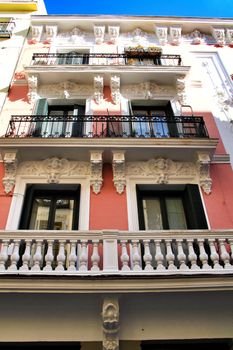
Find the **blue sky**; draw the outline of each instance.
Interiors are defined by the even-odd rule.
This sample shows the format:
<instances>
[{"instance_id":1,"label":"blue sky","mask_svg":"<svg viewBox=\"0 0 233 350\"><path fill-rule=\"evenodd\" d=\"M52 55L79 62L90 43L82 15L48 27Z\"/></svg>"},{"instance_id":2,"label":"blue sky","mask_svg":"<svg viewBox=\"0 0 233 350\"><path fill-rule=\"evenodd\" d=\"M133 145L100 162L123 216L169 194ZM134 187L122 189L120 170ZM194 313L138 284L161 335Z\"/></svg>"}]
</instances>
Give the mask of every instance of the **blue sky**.
<instances>
[{"instance_id":1,"label":"blue sky","mask_svg":"<svg viewBox=\"0 0 233 350\"><path fill-rule=\"evenodd\" d=\"M45 2L48 14L107 14L144 15L167 16L186 16L209 17L214 17L233 18L233 0L201 0L197 1L185 0L62 0L44 0Z\"/></svg>"}]
</instances>

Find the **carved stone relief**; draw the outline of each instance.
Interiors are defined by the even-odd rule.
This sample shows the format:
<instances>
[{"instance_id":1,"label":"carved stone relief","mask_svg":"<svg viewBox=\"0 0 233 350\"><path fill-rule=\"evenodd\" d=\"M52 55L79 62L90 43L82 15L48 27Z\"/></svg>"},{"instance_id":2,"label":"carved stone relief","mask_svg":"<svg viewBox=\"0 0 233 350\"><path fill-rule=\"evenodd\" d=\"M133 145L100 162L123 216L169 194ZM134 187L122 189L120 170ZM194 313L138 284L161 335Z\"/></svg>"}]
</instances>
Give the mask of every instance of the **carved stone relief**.
<instances>
[{"instance_id":1,"label":"carved stone relief","mask_svg":"<svg viewBox=\"0 0 233 350\"><path fill-rule=\"evenodd\" d=\"M126 183L125 164L125 151L113 151L113 159L112 163L113 171L113 180L117 193L122 194L124 191Z\"/></svg>"},{"instance_id":2,"label":"carved stone relief","mask_svg":"<svg viewBox=\"0 0 233 350\"><path fill-rule=\"evenodd\" d=\"M100 44L104 42L105 30L105 26L94 26L94 32L95 40L96 44Z\"/></svg>"},{"instance_id":3,"label":"carved stone relief","mask_svg":"<svg viewBox=\"0 0 233 350\"><path fill-rule=\"evenodd\" d=\"M110 79L110 83L111 93L112 99L115 104L119 104L120 102L120 76L118 75L112 75Z\"/></svg>"},{"instance_id":4,"label":"carved stone relief","mask_svg":"<svg viewBox=\"0 0 233 350\"><path fill-rule=\"evenodd\" d=\"M38 97L37 88L38 90L38 75L32 75L27 77L29 78L27 79L28 83L28 89L29 91L27 95L28 97L29 103L31 103L33 104Z\"/></svg>"},{"instance_id":5,"label":"carved stone relief","mask_svg":"<svg viewBox=\"0 0 233 350\"><path fill-rule=\"evenodd\" d=\"M103 161L102 156L103 151L90 151L90 155L91 171L91 175L90 173L91 179L91 185L94 193L96 194L100 193L103 181L102 174Z\"/></svg>"},{"instance_id":6,"label":"carved stone relief","mask_svg":"<svg viewBox=\"0 0 233 350\"><path fill-rule=\"evenodd\" d=\"M212 181L209 174L210 159L208 154L202 153L204 154L198 154L198 158L197 163L191 162L185 162L173 161L170 159L159 158L155 159L151 159L147 161L141 162L130 162L126 163L126 176L132 177L134 176L139 177L143 177L153 179L153 183L160 184L164 184L173 183L177 181L185 183L191 182L194 183L199 183L203 190L206 194L210 194L211 190Z\"/></svg>"},{"instance_id":7,"label":"carved stone relief","mask_svg":"<svg viewBox=\"0 0 233 350\"><path fill-rule=\"evenodd\" d=\"M108 26L108 30L109 40L112 44L116 44L119 36L120 27L118 26Z\"/></svg>"},{"instance_id":8,"label":"carved stone relief","mask_svg":"<svg viewBox=\"0 0 233 350\"><path fill-rule=\"evenodd\" d=\"M121 90L121 94L126 98L131 99L153 99L159 97L164 97L168 98L172 96L175 96L176 92L174 88L175 87L164 85L159 85L154 82L150 81L138 84L128 85L122 86Z\"/></svg>"},{"instance_id":9,"label":"carved stone relief","mask_svg":"<svg viewBox=\"0 0 233 350\"><path fill-rule=\"evenodd\" d=\"M186 97L187 99L186 92L186 81L184 77L182 76L178 77L177 77L176 81L177 93L177 97L179 102L183 105L183 104L187 104Z\"/></svg>"},{"instance_id":10,"label":"carved stone relief","mask_svg":"<svg viewBox=\"0 0 233 350\"><path fill-rule=\"evenodd\" d=\"M103 75L99 75L101 74L94 76L94 98L96 102L97 103L99 104L103 99L104 79Z\"/></svg>"},{"instance_id":11,"label":"carved stone relief","mask_svg":"<svg viewBox=\"0 0 233 350\"><path fill-rule=\"evenodd\" d=\"M2 182L3 180L4 189L6 194L10 193L12 190L15 184L16 175L18 162L17 157L17 151L11 150L6 150L2 155L3 162L5 170L5 172Z\"/></svg>"},{"instance_id":12,"label":"carved stone relief","mask_svg":"<svg viewBox=\"0 0 233 350\"><path fill-rule=\"evenodd\" d=\"M38 94L42 97L46 97L67 98L88 98L93 95L94 90L92 86L90 85L86 85L80 84L70 81L67 81L56 84L53 84L41 85L38 90Z\"/></svg>"},{"instance_id":13,"label":"carved stone relief","mask_svg":"<svg viewBox=\"0 0 233 350\"><path fill-rule=\"evenodd\" d=\"M168 39L168 28L166 27L156 26L156 29L155 29L157 37L159 41L160 45L165 45L167 43Z\"/></svg>"},{"instance_id":14,"label":"carved stone relief","mask_svg":"<svg viewBox=\"0 0 233 350\"><path fill-rule=\"evenodd\" d=\"M102 311L103 329L103 349L106 350L118 350L119 348L119 338L118 334L120 326L119 323L119 308L118 299L116 298L108 299L106 298L103 303Z\"/></svg>"}]
</instances>

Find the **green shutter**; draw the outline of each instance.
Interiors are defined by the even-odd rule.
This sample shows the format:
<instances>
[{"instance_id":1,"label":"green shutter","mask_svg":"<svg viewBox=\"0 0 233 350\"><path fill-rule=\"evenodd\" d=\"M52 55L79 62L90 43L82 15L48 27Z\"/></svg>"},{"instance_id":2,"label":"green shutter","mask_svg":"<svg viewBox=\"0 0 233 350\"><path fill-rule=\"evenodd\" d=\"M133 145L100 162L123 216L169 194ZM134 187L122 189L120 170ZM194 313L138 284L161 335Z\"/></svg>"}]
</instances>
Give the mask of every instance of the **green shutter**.
<instances>
[{"instance_id":1,"label":"green shutter","mask_svg":"<svg viewBox=\"0 0 233 350\"><path fill-rule=\"evenodd\" d=\"M48 115L48 102L46 98L42 98L37 100L37 104L36 105L34 114L37 115Z\"/></svg>"}]
</instances>

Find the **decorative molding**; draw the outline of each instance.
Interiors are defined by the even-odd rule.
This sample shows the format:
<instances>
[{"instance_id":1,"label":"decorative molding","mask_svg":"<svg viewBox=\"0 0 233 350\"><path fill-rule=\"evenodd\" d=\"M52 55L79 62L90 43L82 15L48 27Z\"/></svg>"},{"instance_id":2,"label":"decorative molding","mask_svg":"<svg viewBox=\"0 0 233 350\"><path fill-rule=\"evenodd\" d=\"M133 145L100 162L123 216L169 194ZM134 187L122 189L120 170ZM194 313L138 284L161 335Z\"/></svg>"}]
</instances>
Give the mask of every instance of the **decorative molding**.
<instances>
[{"instance_id":1,"label":"decorative molding","mask_svg":"<svg viewBox=\"0 0 233 350\"><path fill-rule=\"evenodd\" d=\"M104 92L103 94L104 86L104 76L99 74L94 76L94 98L97 104L98 104L103 100Z\"/></svg>"},{"instance_id":2,"label":"decorative molding","mask_svg":"<svg viewBox=\"0 0 233 350\"><path fill-rule=\"evenodd\" d=\"M113 179L114 185L116 189L117 193L122 194L124 191L126 183L125 164L125 151L112 151L113 155L112 168L113 166Z\"/></svg>"},{"instance_id":3,"label":"decorative molding","mask_svg":"<svg viewBox=\"0 0 233 350\"><path fill-rule=\"evenodd\" d=\"M233 28L230 28L226 29L226 38L229 45L233 45Z\"/></svg>"},{"instance_id":4,"label":"decorative molding","mask_svg":"<svg viewBox=\"0 0 233 350\"><path fill-rule=\"evenodd\" d=\"M212 32L213 36L216 41L216 44L221 47L225 45L226 40L225 35L225 29L221 28L212 28Z\"/></svg>"},{"instance_id":5,"label":"decorative molding","mask_svg":"<svg viewBox=\"0 0 233 350\"><path fill-rule=\"evenodd\" d=\"M146 39L148 35L147 33L140 28L136 28L131 34L134 42L140 44L141 42L142 41Z\"/></svg>"},{"instance_id":6,"label":"decorative molding","mask_svg":"<svg viewBox=\"0 0 233 350\"><path fill-rule=\"evenodd\" d=\"M5 193L7 194L11 192L15 184L17 168L18 163L17 156L17 150L6 150L2 153L2 157L5 170L5 173L2 181L4 186Z\"/></svg>"},{"instance_id":7,"label":"decorative molding","mask_svg":"<svg viewBox=\"0 0 233 350\"><path fill-rule=\"evenodd\" d=\"M118 334L120 326L119 321L119 306L118 299L116 298L106 298L103 302L102 312L103 328L103 349L106 350L119 350L119 338Z\"/></svg>"},{"instance_id":8,"label":"decorative molding","mask_svg":"<svg viewBox=\"0 0 233 350\"><path fill-rule=\"evenodd\" d=\"M118 75L111 75L110 81L111 95L112 99L115 105L120 103L120 96L121 98L120 89L120 76Z\"/></svg>"},{"instance_id":9,"label":"decorative molding","mask_svg":"<svg viewBox=\"0 0 233 350\"><path fill-rule=\"evenodd\" d=\"M112 44L116 44L118 39L120 30L120 26L108 26L108 30L109 40Z\"/></svg>"},{"instance_id":10,"label":"decorative molding","mask_svg":"<svg viewBox=\"0 0 233 350\"><path fill-rule=\"evenodd\" d=\"M181 41L182 37L181 31L182 31L181 27L170 27L170 43L173 45L179 45Z\"/></svg>"},{"instance_id":11,"label":"decorative molding","mask_svg":"<svg viewBox=\"0 0 233 350\"><path fill-rule=\"evenodd\" d=\"M155 29L156 34L159 41L160 45L165 45L167 43L168 39L168 27L160 26L156 26Z\"/></svg>"},{"instance_id":12,"label":"decorative molding","mask_svg":"<svg viewBox=\"0 0 233 350\"><path fill-rule=\"evenodd\" d=\"M174 87L166 85L159 85L152 81L148 81L143 83L130 85L126 85L122 86L121 91L121 93L125 98L130 99L154 99L159 97L163 97L167 98L174 97L176 93Z\"/></svg>"},{"instance_id":13,"label":"decorative molding","mask_svg":"<svg viewBox=\"0 0 233 350\"><path fill-rule=\"evenodd\" d=\"M31 75L27 77L28 85L28 89L29 91L27 95L28 97L29 103L33 104L38 97L37 88L38 90L38 75Z\"/></svg>"},{"instance_id":14,"label":"decorative molding","mask_svg":"<svg viewBox=\"0 0 233 350\"><path fill-rule=\"evenodd\" d=\"M213 156L213 157L211 161L211 164L221 164L225 163L229 164L230 162L230 155L228 154L216 154L214 155Z\"/></svg>"},{"instance_id":15,"label":"decorative molding","mask_svg":"<svg viewBox=\"0 0 233 350\"><path fill-rule=\"evenodd\" d=\"M48 183L59 183L62 177L81 175L79 176L87 176L91 174L90 168L90 164L87 162L75 161L71 161L64 158L53 157L40 161L30 161L22 162L19 166L17 173L17 175L37 176L46 177Z\"/></svg>"},{"instance_id":16,"label":"decorative molding","mask_svg":"<svg viewBox=\"0 0 233 350\"><path fill-rule=\"evenodd\" d=\"M105 30L105 26L96 26L95 24L94 28L94 32L95 40L96 44L102 44L104 42Z\"/></svg>"},{"instance_id":17,"label":"decorative molding","mask_svg":"<svg viewBox=\"0 0 233 350\"><path fill-rule=\"evenodd\" d=\"M199 169L199 181L200 185L205 193L208 194L212 193L211 192L212 182L212 178L211 180L209 172L210 166L210 158L208 154L204 153L198 153L197 166Z\"/></svg>"},{"instance_id":18,"label":"decorative molding","mask_svg":"<svg viewBox=\"0 0 233 350\"><path fill-rule=\"evenodd\" d=\"M208 153L199 153L198 156L197 163L191 162L181 162L163 158L151 159L147 161L139 162L130 162L126 163L126 170L125 172L127 177L141 177L150 178L155 184L182 183L199 183L205 193L210 194L211 190L212 181L209 174L210 159Z\"/></svg>"},{"instance_id":19,"label":"decorative molding","mask_svg":"<svg viewBox=\"0 0 233 350\"><path fill-rule=\"evenodd\" d=\"M55 84L41 85L38 90L38 95L39 93L40 97L45 97L49 98L53 97L60 98L88 98L93 95L94 90L92 86L90 85L86 85L80 84L70 81L66 81L59 83Z\"/></svg>"},{"instance_id":20,"label":"decorative molding","mask_svg":"<svg viewBox=\"0 0 233 350\"><path fill-rule=\"evenodd\" d=\"M46 37L47 40L50 40L56 37L57 35L57 25L46 25L45 29Z\"/></svg>"},{"instance_id":21,"label":"decorative molding","mask_svg":"<svg viewBox=\"0 0 233 350\"><path fill-rule=\"evenodd\" d=\"M31 28L31 34L32 40L40 41L42 35L43 29L43 25L32 25Z\"/></svg>"},{"instance_id":22,"label":"decorative molding","mask_svg":"<svg viewBox=\"0 0 233 350\"><path fill-rule=\"evenodd\" d=\"M96 194L100 193L103 181L102 174L102 170L103 162L102 155L103 151L98 150L96 151L90 151L90 155L91 171L91 185L94 193Z\"/></svg>"},{"instance_id":23,"label":"decorative molding","mask_svg":"<svg viewBox=\"0 0 233 350\"><path fill-rule=\"evenodd\" d=\"M178 76L176 80L177 94L178 100L183 106L183 104L187 104L186 97L186 79L182 76Z\"/></svg>"},{"instance_id":24,"label":"decorative molding","mask_svg":"<svg viewBox=\"0 0 233 350\"><path fill-rule=\"evenodd\" d=\"M203 41L203 35L200 31L196 30L194 30L189 36L190 40L191 38L191 43L195 45L201 44Z\"/></svg>"}]
</instances>

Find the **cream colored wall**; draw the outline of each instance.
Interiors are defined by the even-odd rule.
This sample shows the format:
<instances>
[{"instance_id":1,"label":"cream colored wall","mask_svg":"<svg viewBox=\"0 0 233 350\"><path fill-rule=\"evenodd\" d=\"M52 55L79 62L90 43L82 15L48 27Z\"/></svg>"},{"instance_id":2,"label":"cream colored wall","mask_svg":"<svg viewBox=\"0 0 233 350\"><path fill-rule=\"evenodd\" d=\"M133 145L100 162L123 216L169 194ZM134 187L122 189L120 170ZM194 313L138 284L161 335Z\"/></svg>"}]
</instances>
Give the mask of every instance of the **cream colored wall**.
<instances>
[{"instance_id":1,"label":"cream colored wall","mask_svg":"<svg viewBox=\"0 0 233 350\"><path fill-rule=\"evenodd\" d=\"M130 343L125 341L133 341L167 339L227 338L231 338L233 334L232 292L180 292L176 293L133 294L126 294L119 296L120 314L120 328L119 337L122 342L122 350L131 350ZM0 341L86 341L85 350L91 350L92 342L102 342L102 321L101 316L103 295L85 294L87 295L71 294L1 294L0 303L1 316L0 321ZM134 350L140 349L137 342Z\"/></svg>"}]
</instances>

